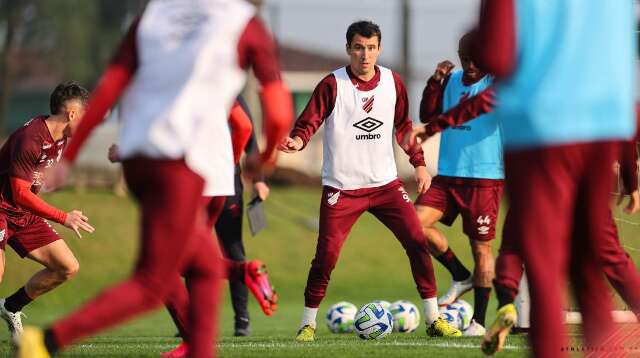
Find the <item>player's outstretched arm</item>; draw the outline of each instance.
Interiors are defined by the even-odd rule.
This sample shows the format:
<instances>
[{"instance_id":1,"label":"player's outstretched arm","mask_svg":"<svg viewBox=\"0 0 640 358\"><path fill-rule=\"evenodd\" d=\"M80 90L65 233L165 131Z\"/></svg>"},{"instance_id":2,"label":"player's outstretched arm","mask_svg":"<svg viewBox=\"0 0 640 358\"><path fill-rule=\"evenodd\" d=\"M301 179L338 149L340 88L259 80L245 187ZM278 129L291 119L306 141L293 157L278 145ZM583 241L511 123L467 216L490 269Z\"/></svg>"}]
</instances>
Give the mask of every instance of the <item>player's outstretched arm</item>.
<instances>
[{"instance_id":1,"label":"player's outstretched arm","mask_svg":"<svg viewBox=\"0 0 640 358\"><path fill-rule=\"evenodd\" d=\"M82 212L76 210L66 213L59 209L47 203L31 191L31 182L15 177L11 177L10 182L13 198L16 204L36 215L63 225L74 230L80 238L79 228L92 234L94 228L87 222L88 218L82 214Z\"/></svg>"}]
</instances>

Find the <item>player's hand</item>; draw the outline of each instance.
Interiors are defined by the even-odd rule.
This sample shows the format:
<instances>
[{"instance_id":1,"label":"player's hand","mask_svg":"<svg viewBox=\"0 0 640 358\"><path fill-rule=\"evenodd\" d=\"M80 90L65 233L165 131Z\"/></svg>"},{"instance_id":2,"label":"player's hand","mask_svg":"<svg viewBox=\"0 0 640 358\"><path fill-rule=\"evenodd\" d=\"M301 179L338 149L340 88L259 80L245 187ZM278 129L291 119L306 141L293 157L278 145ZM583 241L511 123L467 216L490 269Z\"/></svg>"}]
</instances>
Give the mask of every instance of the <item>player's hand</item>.
<instances>
[{"instance_id":1,"label":"player's hand","mask_svg":"<svg viewBox=\"0 0 640 358\"><path fill-rule=\"evenodd\" d=\"M251 181L255 181L262 180L263 177L271 174L275 168L274 162L268 163L264 162L260 153L252 153L245 156L244 162L242 168L242 173L246 180Z\"/></svg>"},{"instance_id":2,"label":"player's hand","mask_svg":"<svg viewBox=\"0 0 640 358\"><path fill-rule=\"evenodd\" d=\"M432 77L436 81L440 82L446 78L453 69L455 66L451 61L447 60L444 61L439 63Z\"/></svg>"},{"instance_id":3,"label":"player's hand","mask_svg":"<svg viewBox=\"0 0 640 358\"><path fill-rule=\"evenodd\" d=\"M119 148L117 144L113 144L109 147L108 152L108 160L113 163L121 162L121 158L120 158L118 150Z\"/></svg>"},{"instance_id":4,"label":"player's hand","mask_svg":"<svg viewBox=\"0 0 640 358\"><path fill-rule=\"evenodd\" d=\"M287 153L293 153L298 151L301 150L304 144L301 138L297 136L293 138L289 137L284 138L282 142L280 144L278 148L279 150L284 152Z\"/></svg>"},{"instance_id":5,"label":"player's hand","mask_svg":"<svg viewBox=\"0 0 640 358\"><path fill-rule=\"evenodd\" d=\"M70 171L71 165L67 160L61 159L57 164L48 169L45 174L45 182L47 191L55 190L60 187L65 183Z\"/></svg>"},{"instance_id":6,"label":"player's hand","mask_svg":"<svg viewBox=\"0 0 640 358\"><path fill-rule=\"evenodd\" d=\"M640 209L640 194L638 190L633 191L629 196L629 201L627 205L624 209L624 212L628 214L633 214L639 211ZM624 194L620 194L617 204L620 205L623 201L625 196Z\"/></svg>"},{"instance_id":7,"label":"player's hand","mask_svg":"<svg viewBox=\"0 0 640 358\"><path fill-rule=\"evenodd\" d=\"M422 194L426 193L429 188L431 184L431 177L428 172L425 166L420 166L415 168L415 178L417 185L417 193Z\"/></svg>"},{"instance_id":8,"label":"player's hand","mask_svg":"<svg viewBox=\"0 0 640 358\"><path fill-rule=\"evenodd\" d=\"M262 181L259 181L254 183L254 191L261 200L264 201L268 198L270 192L270 188L269 187L266 183Z\"/></svg>"},{"instance_id":9,"label":"player's hand","mask_svg":"<svg viewBox=\"0 0 640 358\"><path fill-rule=\"evenodd\" d=\"M80 230L90 233L92 233L96 230L88 223L88 219L81 211L73 210L67 213L67 217L65 221L64 226L73 230L80 239L83 236L80 234Z\"/></svg>"}]
</instances>

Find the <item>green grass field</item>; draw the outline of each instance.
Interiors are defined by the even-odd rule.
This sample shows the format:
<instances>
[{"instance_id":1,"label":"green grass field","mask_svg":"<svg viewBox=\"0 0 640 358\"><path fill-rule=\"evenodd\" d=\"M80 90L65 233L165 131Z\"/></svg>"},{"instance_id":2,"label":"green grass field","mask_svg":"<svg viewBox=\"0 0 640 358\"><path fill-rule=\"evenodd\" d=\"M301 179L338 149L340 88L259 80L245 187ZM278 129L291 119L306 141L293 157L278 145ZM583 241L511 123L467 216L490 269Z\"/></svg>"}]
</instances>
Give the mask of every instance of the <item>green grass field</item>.
<instances>
[{"instance_id":1,"label":"green grass field","mask_svg":"<svg viewBox=\"0 0 640 358\"><path fill-rule=\"evenodd\" d=\"M440 356L479 357L479 339L434 339L426 337L424 324L413 334L394 334L378 342L362 341L354 335L332 335L324 324L324 313L331 304L345 299L359 306L374 299L388 300L407 299L420 306L407 260L400 245L387 230L370 215L366 213L354 228L344 247L325 300L320 308L317 341L311 344L298 344L294 340L303 304L303 292L308 268L314 252L316 235L312 229L317 216L320 191L307 189L275 189L266 204L269 227L253 239L248 234L245 240L249 258L260 258L269 264L271 278L282 299L275 317L264 317L255 302L250 303L253 336L246 338L232 338L232 312L226 292L222 302L221 329L218 349L221 357L368 357L373 356L396 357ZM90 191L86 193L60 192L47 195L46 199L65 209L79 208L85 212L97 231L80 240L63 228L59 229L82 263L78 276L58 289L40 298L25 309L27 324L45 325L67 313L107 286L128 276L137 248L137 210L130 199L117 197L106 191ZM179 340L173 337L176 331L167 313L158 311L85 341L67 351L63 356L153 357L175 345ZM5 276L0 289L0 296L4 297L20 287L39 266L17 256L9 249ZM459 221L451 228L443 227L453 248L465 263L471 266L471 255ZM634 223L619 224L623 241L634 258L639 257L633 245L640 246L635 240L640 230ZM519 357L528 355L526 338L514 336L509 338L504 357ZM0 331L0 356L10 356L11 350L7 331L3 327ZM439 286L442 291L449 286L450 276L434 261ZM495 301L493 293L487 316L489 321L494 317ZM620 217L633 223L634 219L618 213ZM473 294L463 297L472 303ZM496 251L500 240L495 240Z\"/></svg>"}]
</instances>

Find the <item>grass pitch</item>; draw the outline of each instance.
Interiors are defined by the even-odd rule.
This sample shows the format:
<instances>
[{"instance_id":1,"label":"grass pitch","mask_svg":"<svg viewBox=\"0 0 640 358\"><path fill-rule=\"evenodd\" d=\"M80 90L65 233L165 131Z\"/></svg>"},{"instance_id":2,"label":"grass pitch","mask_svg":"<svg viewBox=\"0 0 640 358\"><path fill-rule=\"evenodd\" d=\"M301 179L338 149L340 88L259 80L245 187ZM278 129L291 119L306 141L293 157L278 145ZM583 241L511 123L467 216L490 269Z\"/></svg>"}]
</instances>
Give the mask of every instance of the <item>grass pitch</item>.
<instances>
[{"instance_id":1,"label":"grass pitch","mask_svg":"<svg viewBox=\"0 0 640 358\"><path fill-rule=\"evenodd\" d=\"M310 344L300 344L294 341L304 300L303 292L309 266L314 253L320 190L294 189L274 189L266 205L269 228L252 238L246 229L245 241L248 258L261 258L269 265L270 276L280 295L281 303L275 317L265 317L251 298L252 337L232 338L233 316L227 291L223 299L218 350L220 357L417 357L434 356L457 357L480 357L479 338L438 339L426 337L424 322L414 334L393 334L380 341L363 341L351 334L337 335L329 333L324 323L324 314L331 304L345 300L358 306L376 299L389 300L407 299L419 306L420 300L411 277L409 264L401 246L384 226L369 214L364 214L346 242L318 316L317 341ZM44 326L67 313L109 285L127 277L137 250L138 219L136 206L129 198L119 198L106 191L91 191L83 193L64 191L47 195L46 199L66 210L77 208L85 212L96 229L95 233L78 240L65 227L58 230L72 248L81 263L80 272L76 278L34 302L25 309L25 324ZM144 357L157 357L158 353L173 348L180 340L174 336L176 331L167 313L160 310L81 342L67 351L61 356ZM27 260L22 260L8 249L5 277L0 288L0 297L4 297L19 288L40 267ZM452 228L442 227L453 249L468 267L472 267L470 249L458 220ZM636 238L640 232L634 218L616 212L616 216L628 222L619 221L619 226L623 243L637 262ZM525 337L510 336L503 357L524 357L529 353ZM451 279L447 272L434 260L439 289L446 290ZM0 327L0 356L11 356L8 332ZM492 292L487 321L493 320L496 303ZM473 304L473 296L470 292L463 298ZM498 238L494 246L497 254Z\"/></svg>"}]
</instances>

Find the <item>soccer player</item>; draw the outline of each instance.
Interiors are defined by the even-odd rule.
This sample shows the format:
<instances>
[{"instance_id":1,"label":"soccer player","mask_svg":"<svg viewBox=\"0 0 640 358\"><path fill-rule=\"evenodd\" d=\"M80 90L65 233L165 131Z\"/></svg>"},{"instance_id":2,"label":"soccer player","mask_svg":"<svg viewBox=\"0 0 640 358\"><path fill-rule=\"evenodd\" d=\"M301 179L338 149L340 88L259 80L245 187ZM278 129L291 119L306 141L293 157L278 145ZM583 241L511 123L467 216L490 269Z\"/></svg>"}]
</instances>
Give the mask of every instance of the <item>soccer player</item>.
<instances>
[{"instance_id":1,"label":"soccer player","mask_svg":"<svg viewBox=\"0 0 640 358\"><path fill-rule=\"evenodd\" d=\"M222 247L225 257L235 262L245 263L245 251L242 239L242 222L244 209L242 176L240 164L236 164L234 178L235 192L234 196L227 196L224 203L224 207L215 225L215 229ZM250 335L249 314L247 306L248 300L248 288L242 281L229 280L229 284L234 314L234 336L246 336ZM242 97L238 97L239 115L243 115L247 118L243 122L248 124L250 135L245 148L247 155L255 154L259 152L255 130L252 130L252 121L248 107ZM264 176L252 179L254 192L262 201L266 200L269 194L269 188L264 180Z\"/></svg>"},{"instance_id":2,"label":"soccer player","mask_svg":"<svg viewBox=\"0 0 640 358\"><path fill-rule=\"evenodd\" d=\"M73 230L81 238L80 230L91 232L95 231L86 217L79 209L65 212L43 201L38 195L45 182L45 170L57 164L71 134L71 129L85 113L85 106L88 99L88 91L74 82L66 82L58 85L50 95L50 115L43 115L35 117L11 134L0 150L0 246L2 258L0 262L0 279L4 273L5 258L4 251L7 244L22 258L26 257L45 267L34 275L14 293L5 299L0 299L0 316L5 320L14 340L22 332L21 311L29 303L75 276L79 269L79 263L65 242L46 220L57 222Z\"/></svg>"},{"instance_id":3,"label":"soccer player","mask_svg":"<svg viewBox=\"0 0 640 358\"><path fill-rule=\"evenodd\" d=\"M620 141L629 139L634 135L633 94L635 44L634 39L635 27L633 3L626 1L590 2L574 0L550 3L544 0L494 0L483 2L478 37L483 47L477 49L479 65L498 77L496 116L502 125L505 148L505 173L510 205L505 224L503 242L511 242L525 261L531 297L531 323L530 338L533 354L540 357L566 357L566 333L562 325L562 294L569 274L582 315L586 346L602 351L607 349L606 342L613 332L609 292L600 275L604 266L597 253L606 250L607 240L605 230L609 216L609 191L613 184L610 168L620 149ZM515 308L508 304L499 308L496 321L487 331L483 351L490 354L501 348L504 339L515 319ZM512 272L501 273L511 277Z\"/></svg>"},{"instance_id":4,"label":"soccer player","mask_svg":"<svg viewBox=\"0 0 640 358\"><path fill-rule=\"evenodd\" d=\"M381 49L381 31L377 25L369 21L359 21L350 25L346 34L346 51L350 58L350 65L339 69L324 78L317 86L307 106L298 119L290 136L282 142L281 151L294 152L302 150L319 127L325 122L322 177L323 185L320 214L320 229L316 251L309 273L305 293L305 305L301 324L296 339L302 341L314 341L318 307L324 297L331 273L337 261L341 247L356 220L367 210L390 229L403 246L409 258L414 279L423 302L428 336L460 336L461 332L439 317L435 280L431 260L417 215L409 197L398 178L393 149L394 130L398 141L411 131L412 122L409 116L407 92L399 75L386 68L375 65ZM415 170L415 176L420 194L427 189L430 178L427 172L421 147L406 151Z\"/></svg>"},{"instance_id":5,"label":"soccer player","mask_svg":"<svg viewBox=\"0 0 640 358\"><path fill-rule=\"evenodd\" d=\"M636 315L640 317L640 274L631 258L621 245L613 215L611 210L607 219L604 238L606 242L598 252L598 258L603 265L603 271L607 279L623 300ZM423 140L449 127L461 125L493 110L494 104L494 90L489 88L476 96L469 98L447 112L430 118L425 126L414 129L413 137L418 137ZM500 255L496 263L496 276L494 280L499 308L514 303L523 284L524 262L513 240L503 240L500 249ZM622 203L627 193L630 198L624 210L628 215L640 211L640 193L638 189L638 174L636 140L640 137L637 132L635 139L624 143L621 154L617 161L625 189L621 191L617 204ZM415 140L409 139L409 145L413 145ZM518 311L518 319L522 318ZM487 340L487 348L491 341ZM526 300L529 305L531 300Z\"/></svg>"},{"instance_id":6,"label":"soccer player","mask_svg":"<svg viewBox=\"0 0 640 358\"><path fill-rule=\"evenodd\" d=\"M206 228L200 199L206 186L218 195L233 195L233 155L227 120L231 107L245 80L245 69L251 66L262 85L267 145L259 160L254 157L252 163L274 163L274 150L290 126L292 117L291 97L281 80L273 42L250 4L240 0L218 1L155 0L149 3L140 19L134 23L91 97L86 113L57 171L52 173L57 182L64 177L85 139L125 90L120 109L122 120L120 147L126 181L141 208L141 245L137 262L131 278L103 292L78 310L43 331L34 328L26 329L20 338L19 353L22 357L47 357L72 343L160 306L173 291L186 289L179 275L184 272L189 288L189 355L193 357L214 357L218 294L221 275L221 261L212 253L219 249Z\"/></svg>"},{"instance_id":7,"label":"soccer player","mask_svg":"<svg viewBox=\"0 0 640 358\"><path fill-rule=\"evenodd\" d=\"M449 127L442 132L439 155L438 172L427 192L418 196L415 205L432 254L452 274L453 282L447 293L438 299L439 306L447 306L473 288L474 292L474 314L470 325L463 335L472 336L483 336L485 332L485 319L494 273L494 260L491 243L495 236L495 231L503 188L502 136L496 118L491 115L484 115L463 125ZM467 33L460 39L458 50L462 71L452 71L454 65L448 61L440 63L424 89L420 109L420 120L425 123L434 116L443 113L456 106L462 100L476 95L492 85L493 79L478 67L472 57L473 42L471 34ZM464 232L469 239L476 269L472 275L456 256L449 246L446 237L434 226L438 222L451 226L459 214L462 218Z\"/></svg>"}]
</instances>

